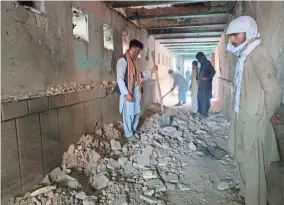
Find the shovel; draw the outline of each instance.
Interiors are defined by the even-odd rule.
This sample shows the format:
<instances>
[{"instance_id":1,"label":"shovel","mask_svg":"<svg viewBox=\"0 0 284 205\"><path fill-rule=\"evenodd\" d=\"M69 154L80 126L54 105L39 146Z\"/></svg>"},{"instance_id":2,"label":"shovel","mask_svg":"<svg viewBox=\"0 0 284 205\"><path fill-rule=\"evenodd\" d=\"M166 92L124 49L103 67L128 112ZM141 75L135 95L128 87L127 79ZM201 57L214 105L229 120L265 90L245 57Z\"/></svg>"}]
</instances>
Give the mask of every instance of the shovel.
<instances>
[{"instance_id":1,"label":"shovel","mask_svg":"<svg viewBox=\"0 0 284 205\"><path fill-rule=\"evenodd\" d=\"M162 95L162 99L167 96L170 92L173 92L171 90L168 92L163 96Z\"/></svg>"},{"instance_id":2,"label":"shovel","mask_svg":"<svg viewBox=\"0 0 284 205\"><path fill-rule=\"evenodd\" d=\"M158 90L159 101L161 106L162 116L159 120L159 125L161 128L164 127L169 126L171 122L170 117L170 116L165 115L164 112L164 108L162 98L163 100L161 93L161 88L160 86L158 74L156 70L155 71L156 79ZM152 58L155 64L155 58L154 51L151 51L152 57ZM166 94L167 95L169 92Z\"/></svg>"}]
</instances>

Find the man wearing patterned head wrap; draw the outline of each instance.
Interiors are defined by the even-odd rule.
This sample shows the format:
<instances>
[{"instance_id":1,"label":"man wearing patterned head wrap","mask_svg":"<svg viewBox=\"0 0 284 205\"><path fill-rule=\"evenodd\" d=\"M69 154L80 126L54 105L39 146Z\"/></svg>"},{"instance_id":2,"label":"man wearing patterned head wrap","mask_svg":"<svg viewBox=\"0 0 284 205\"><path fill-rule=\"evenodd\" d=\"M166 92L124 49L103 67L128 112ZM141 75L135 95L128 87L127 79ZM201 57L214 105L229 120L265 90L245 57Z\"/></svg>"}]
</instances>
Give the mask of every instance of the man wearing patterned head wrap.
<instances>
[{"instance_id":1,"label":"man wearing patterned head wrap","mask_svg":"<svg viewBox=\"0 0 284 205\"><path fill-rule=\"evenodd\" d=\"M254 19L248 16L243 16L234 20L229 24L226 34L230 36L227 50L237 56L237 63L235 72L234 91L234 103L229 140L229 148L231 153L237 162L241 180L241 189L240 193L245 199L245 205L267 205L267 183L266 181L268 168L271 162L279 160L279 154L272 124L276 110L280 107L280 87L276 75L275 66L272 57L268 52L261 44L260 34L258 32L257 25Z\"/></svg>"}]
</instances>

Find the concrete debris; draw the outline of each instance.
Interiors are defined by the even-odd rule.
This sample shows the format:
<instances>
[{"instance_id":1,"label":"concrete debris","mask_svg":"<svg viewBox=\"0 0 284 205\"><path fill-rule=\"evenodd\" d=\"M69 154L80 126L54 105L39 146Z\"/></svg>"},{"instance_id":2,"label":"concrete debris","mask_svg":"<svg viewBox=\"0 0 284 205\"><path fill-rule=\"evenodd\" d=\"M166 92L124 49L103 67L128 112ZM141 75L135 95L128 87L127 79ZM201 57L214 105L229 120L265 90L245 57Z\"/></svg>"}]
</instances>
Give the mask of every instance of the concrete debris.
<instances>
[{"instance_id":1,"label":"concrete debris","mask_svg":"<svg viewBox=\"0 0 284 205\"><path fill-rule=\"evenodd\" d=\"M120 142L113 140L110 141L110 142L112 150L115 151L121 150L121 146Z\"/></svg>"},{"instance_id":2,"label":"concrete debris","mask_svg":"<svg viewBox=\"0 0 284 205\"><path fill-rule=\"evenodd\" d=\"M148 166L150 162L150 158L152 154L153 148L152 146L148 146L142 150L142 154L138 157L137 161L137 165L141 167L143 167Z\"/></svg>"},{"instance_id":3,"label":"concrete debris","mask_svg":"<svg viewBox=\"0 0 284 205\"><path fill-rule=\"evenodd\" d=\"M242 204L235 201L231 201L227 203L225 204L227 205L242 205Z\"/></svg>"},{"instance_id":4,"label":"concrete debris","mask_svg":"<svg viewBox=\"0 0 284 205\"><path fill-rule=\"evenodd\" d=\"M48 176L49 176L49 178L52 182L57 180L58 177L62 175L62 172L60 168L58 167L56 168L50 172Z\"/></svg>"},{"instance_id":5,"label":"concrete debris","mask_svg":"<svg viewBox=\"0 0 284 205\"><path fill-rule=\"evenodd\" d=\"M192 142L191 141L188 145L188 148L192 151L196 151L196 149L197 149L195 144Z\"/></svg>"},{"instance_id":6,"label":"concrete debris","mask_svg":"<svg viewBox=\"0 0 284 205\"><path fill-rule=\"evenodd\" d=\"M222 191L227 190L231 188L231 186L230 182L226 181L220 181L217 185L218 190Z\"/></svg>"},{"instance_id":7,"label":"concrete debris","mask_svg":"<svg viewBox=\"0 0 284 205\"><path fill-rule=\"evenodd\" d=\"M147 202L151 204L156 204L157 202L157 198L149 196L144 195L140 195L140 199Z\"/></svg>"},{"instance_id":8,"label":"concrete debris","mask_svg":"<svg viewBox=\"0 0 284 205\"><path fill-rule=\"evenodd\" d=\"M143 178L146 179L154 179L158 177L157 172L154 170L147 170L149 171L145 171L143 174Z\"/></svg>"},{"instance_id":9,"label":"concrete debris","mask_svg":"<svg viewBox=\"0 0 284 205\"><path fill-rule=\"evenodd\" d=\"M97 190L103 189L104 188L108 185L109 181L108 177L103 174L101 174L93 176L90 180L91 181L90 183L93 188Z\"/></svg>"},{"instance_id":10,"label":"concrete debris","mask_svg":"<svg viewBox=\"0 0 284 205\"><path fill-rule=\"evenodd\" d=\"M181 191L189 191L190 189L190 187L184 184L180 183L177 184L177 185Z\"/></svg>"},{"instance_id":11,"label":"concrete debris","mask_svg":"<svg viewBox=\"0 0 284 205\"><path fill-rule=\"evenodd\" d=\"M176 189L176 184L171 183L167 183L165 184L168 190L173 191Z\"/></svg>"},{"instance_id":12,"label":"concrete debris","mask_svg":"<svg viewBox=\"0 0 284 205\"><path fill-rule=\"evenodd\" d=\"M33 197L43 194L44 194L51 191L56 189L56 186L48 186L46 187L40 188L33 192L32 192L30 196Z\"/></svg>"},{"instance_id":13,"label":"concrete debris","mask_svg":"<svg viewBox=\"0 0 284 205\"><path fill-rule=\"evenodd\" d=\"M60 175L59 177L58 175L56 182L60 183L61 185L66 186L72 189L79 189L81 186L77 180L77 179L74 178L68 175Z\"/></svg>"},{"instance_id":14,"label":"concrete debris","mask_svg":"<svg viewBox=\"0 0 284 205\"><path fill-rule=\"evenodd\" d=\"M155 192L152 188L151 190L148 190L144 192L144 195L151 196L153 196Z\"/></svg>"},{"instance_id":15,"label":"concrete debris","mask_svg":"<svg viewBox=\"0 0 284 205\"><path fill-rule=\"evenodd\" d=\"M122 124L106 124L102 129L98 129L93 135L83 135L77 143L70 145L68 149L63 155L62 165L51 171L44 180L45 187L40 186L37 190L23 197L16 197L11 205L24 205L28 204L51 205L69 204L98 205L115 204L119 205L138 204L145 204L142 201L152 204L156 204L165 205L167 200L162 199L166 191L174 191L177 189L181 191L186 191L190 190L190 186L178 182L184 177L186 163L180 160L179 156L188 156L200 154L215 159L222 159L229 163L229 159L226 158L226 152L222 149L213 141L214 137L207 138L211 141L203 140L205 135L211 135L211 131L218 130L223 127L217 122L218 128L211 127L215 123L208 123L206 119L202 119L197 116L192 116L189 111L178 109L171 109L167 114L171 115L172 121L171 126L160 128L158 124L159 114L155 114L146 119L140 128L139 138L138 143L121 145L119 141L122 134L119 130L122 128ZM208 177L212 183L217 184L218 190L226 190L231 187L231 183L223 180L220 183L219 176L212 174ZM92 195L85 185L80 178L81 185L76 178L77 174L83 175L88 178L86 183L90 185L95 190ZM140 196L140 199L133 199L131 195L123 198L126 192L131 193L136 196Z\"/></svg>"}]
</instances>

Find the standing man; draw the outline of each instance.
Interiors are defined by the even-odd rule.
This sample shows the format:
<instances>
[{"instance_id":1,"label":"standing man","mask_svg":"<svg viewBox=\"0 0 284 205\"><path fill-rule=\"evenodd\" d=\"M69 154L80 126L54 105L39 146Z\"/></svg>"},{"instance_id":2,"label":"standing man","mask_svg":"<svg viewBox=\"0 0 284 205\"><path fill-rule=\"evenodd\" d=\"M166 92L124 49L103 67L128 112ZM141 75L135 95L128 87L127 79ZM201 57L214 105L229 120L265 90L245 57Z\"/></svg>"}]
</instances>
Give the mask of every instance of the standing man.
<instances>
[{"instance_id":1,"label":"standing man","mask_svg":"<svg viewBox=\"0 0 284 205\"><path fill-rule=\"evenodd\" d=\"M171 77L172 77L174 82L173 81L173 86L171 90L172 91L177 87L179 88L178 93L178 98L179 102L174 106L180 106L186 103L186 93L188 89L188 85L189 86L185 78L180 74L175 72L171 69L168 72Z\"/></svg>"},{"instance_id":2,"label":"standing man","mask_svg":"<svg viewBox=\"0 0 284 205\"><path fill-rule=\"evenodd\" d=\"M124 56L118 60L117 65L117 80L120 96L120 105L119 109L123 116L124 131L126 137L129 142L134 142L138 140L134 135L135 131L136 132L139 121L141 110L141 94L142 78L141 73L137 65L136 60L140 52L144 47L142 43L135 39L130 41L129 49L126 51ZM158 67L154 64L152 72Z\"/></svg>"},{"instance_id":3,"label":"standing man","mask_svg":"<svg viewBox=\"0 0 284 205\"><path fill-rule=\"evenodd\" d=\"M191 97L192 111L195 113L197 113L198 109L198 98L197 100L198 86L197 79L199 70L198 66L198 62L197 61L193 61L192 64L192 70L190 78L191 85L190 83Z\"/></svg>"},{"instance_id":4,"label":"standing man","mask_svg":"<svg viewBox=\"0 0 284 205\"><path fill-rule=\"evenodd\" d=\"M230 131L229 144L229 148L231 153L237 162L241 180L241 186L240 195L245 197L245 205L267 205L267 183L266 179L269 166L271 162L280 160L274 132L271 121L277 123L277 116L276 111L280 106L280 87L276 75L275 66L272 57L268 52L261 44L260 34L258 32L257 25L254 19L248 16L242 16L232 21L229 25L226 34L229 35L229 43L226 49L238 57L238 60L235 72L234 93L234 105Z\"/></svg>"},{"instance_id":5,"label":"standing man","mask_svg":"<svg viewBox=\"0 0 284 205\"><path fill-rule=\"evenodd\" d=\"M206 57L203 52L199 52L196 54L196 58L201 65L200 71L198 77L198 111L202 116L206 117L208 116L208 112L210 108L210 103L212 96L212 81L213 77L215 74L215 70L211 63Z\"/></svg>"}]
</instances>

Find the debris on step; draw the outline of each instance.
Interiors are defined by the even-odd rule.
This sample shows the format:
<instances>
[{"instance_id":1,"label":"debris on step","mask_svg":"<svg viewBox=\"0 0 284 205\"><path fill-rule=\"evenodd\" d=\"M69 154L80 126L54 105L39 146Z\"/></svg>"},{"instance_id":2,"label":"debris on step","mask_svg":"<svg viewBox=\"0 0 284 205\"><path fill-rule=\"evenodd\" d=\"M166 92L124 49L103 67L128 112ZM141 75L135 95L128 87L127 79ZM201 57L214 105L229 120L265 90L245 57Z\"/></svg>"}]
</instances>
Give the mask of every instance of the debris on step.
<instances>
[{"instance_id":1,"label":"debris on step","mask_svg":"<svg viewBox=\"0 0 284 205\"><path fill-rule=\"evenodd\" d=\"M43 194L44 194L56 189L56 186L46 186L48 187L43 187L36 190L37 191L32 192L30 196L33 197Z\"/></svg>"},{"instance_id":2,"label":"debris on step","mask_svg":"<svg viewBox=\"0 0 284 205\"><path fill-rule=\"evenodd\" d=\"M187 185L180 183L177 184L177 185L181 191L189 191L190 189L191 188Z\"/></svg>"},{"instance_id":3,"label":"debris on step","mask_svg":"<svg viewBox=\"0 0 284 205\"><path fill-rule=\"evenodd\" d=\"M99 190L104 188L108 185L109 181L108 177L103 174L101 174L93 176L90 180L91 185L94 189Z\"/></svg>"},{"instance_id":4,"label":"debris on step","mask_svg":"<svg viewBox=\"0 0 284 205\"><path fill-rule=\"evenodd\" d=\"M147 202L151 204L156 204L158 200L157 199L157 198L151 196L141 195L140 194L140 199Z\"/></svg>"}]
</instances>

